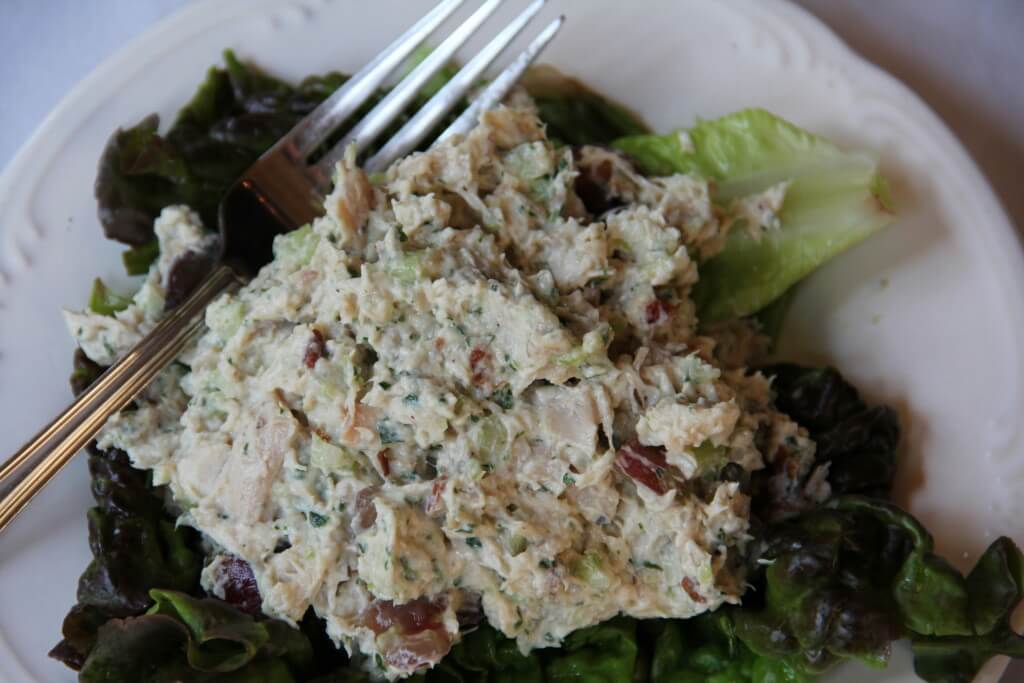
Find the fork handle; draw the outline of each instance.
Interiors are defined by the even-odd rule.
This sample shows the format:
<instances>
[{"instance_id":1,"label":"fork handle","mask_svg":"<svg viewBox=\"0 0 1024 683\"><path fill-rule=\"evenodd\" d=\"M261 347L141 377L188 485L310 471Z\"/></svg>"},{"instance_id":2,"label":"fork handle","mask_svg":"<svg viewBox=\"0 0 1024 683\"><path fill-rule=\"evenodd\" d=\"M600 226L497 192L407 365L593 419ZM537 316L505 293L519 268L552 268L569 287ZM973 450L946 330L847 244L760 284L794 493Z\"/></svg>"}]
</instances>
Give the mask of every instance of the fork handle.
<instances>
[{"instance_id":1,"label":"fork handle","mask_svg":"<svg viewBox=\"0 0 1024 683\"><path fill-rule=\"evenodd\" d=\"M207 305L223 292L237 288L240 284L233 271L225 265L220 265L201 283L187 299L162 318L152 330L122 358L111 366L62 413L0 467L0 485L11 479L15 482L0 500L0 530L1 532L55 474L98 433L109 417L126 406L178 355L202 327L203 313ZM39 460L18 478L11 476L30 460Z\"/></svg>"}]
</instances>

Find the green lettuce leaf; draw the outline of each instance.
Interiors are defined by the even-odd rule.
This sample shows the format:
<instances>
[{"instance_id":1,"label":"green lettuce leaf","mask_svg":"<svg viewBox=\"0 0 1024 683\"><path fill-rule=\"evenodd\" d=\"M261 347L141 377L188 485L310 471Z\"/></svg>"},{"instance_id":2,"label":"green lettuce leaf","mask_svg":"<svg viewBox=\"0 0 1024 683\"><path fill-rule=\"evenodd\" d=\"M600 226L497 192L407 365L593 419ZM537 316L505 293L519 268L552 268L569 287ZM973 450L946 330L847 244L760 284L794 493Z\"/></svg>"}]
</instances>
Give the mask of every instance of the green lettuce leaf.
<instances>
[{"instance_id":1,"label":"green lettuce leaf","mask_svg":"<svg viewBox=\"0 0 1024 683\"><path fill-rule=\"evenodd\" d=\"M524 655L520 653L514 640L505 637L489 626L483 625L460 641L438 666L424 676L429 683L545 683L540 657L535 653Z\"/></svg>"},{"instance_id":2,"label":"green lettuce leaf","mask_svg":"<svg viewBox=\"0 0 1024 683\"><path fill-rule=\"evenodd\" d=\"M757 241L741 228L732 230L724 250L700 266L700 280L693 291L702 320L711 321L752 315L783 295L795 283L838 254L889 224L894 216L887 190L873 157L843 151L830 142L761 109L748 109L710 121L701 121L688 131L686 140L678 134L630 137L614 141L614 146L632 157L642 171L654 175L689 172L715 182L714 199L722 204L767 189L783 181L790 182L780 214L781 231L767 233Z\"/></svg>"},{"instance_id":3,"label":"green lettuce leaf","mask_svg":"<svg viewBox=\"0 0 1024 683\"><path fill-rule=\"evenodd\" d=\"M761 529L755 544L755 569L748 579L756 587L744 597L744 607L725 610L737 638L758 656L790 662L805 672L824 671L842 660L854 658L873 666L885 666L893 640L910 637L915 651L915 671L927 682L969 681L989 657L1001 653L1019 656L1024 652L1024 641L1011 630L1008 618L1022 597L1021 550L1004 537L992 545L967 578L933 552L932 537L912 515L885 501L861 496L840 496L822 507Z\"/></svg>"},{"instance_id":4,"label":"green lettuce leaf","mask_svg":"<svg viewBox=\"0 0 1024 683\"><path fill-rule=\"evenodd\" d=\"M643 134L622 137L612 141L612 147L626 153L641 172L649 176L669 176L678 173L705 176L694 155L683 142L688 138L678 131L665 134Z\"/></svg>"},{"instance_id":5,"label":"green lettuce leaf","mask_svg":"<svg viewBox=\"0 0 1024 683\"><path fill-rule=\"evenodd\" d=\"M187 170L182 170L181 157L171 146L166 144L157 132L159 120L155 114L147 117L131 128L116 131L109 140L99 162L95 187L99 220L107 237L134 246L140 246L154 240L153 221L164 206L194 199L195 191L188 179ZM177 173L170 178L157 172L161 167L175 169ZM136 163L135 154L145 153L151 158L148 163ZM166 156L167 160L162 164L152 159L158 155Z\"/></svg>"},{"instance_id":6,"label":"green lettuce leaf","mask_svg":"<svg viewBox=\"0 0 1024 683\"><path fill-rule=\"evenodd\" d=\"M347 78L337 72L311 78L294 87L239 61L231 51L224 52L225 68L211 68L198 91L179 113L166 135L159 132L159 118L152 114L134 126L117 131L108 142L100 162L95 187L100 221L107 236L137 247L153 242L153 220L166 205L186 203L200 213L207 228L217 226L216 210L222 194L252 162Z\"/></svg>"},{"instance_id":7,"label":"green lettuce leaf","mask_svg":"<svg viewBox=\"0 0 1024 683\"><path fill-rule=\"evenodd\" d=\"M589 683L617 683L633 680L637 661L638 647L636 639L636 621L629 619L614 619L598 625L573 632L564 642L560 653L548 660L546 668L546 680L550 683L577 681Z\"/></svg>"},{"instance_id":8,"label":"green lettuce leaf","mask_svg":"<svg viewBox=\"0 0 1024 683\"><path fill-rule=\"evenodd\" d=\"M297 669L306 668L312 657L312 650L308 639L299 631L282 622L274 620L257 621L251 616L220 600L208 599L197 599L176 591L152 590L150 594L155 603L146 614L168 616L182 623L188 630L189 642L186 654L190 666L201 671L220 672L233 671L249 663L261 652L277 657L284 657Z\"/></svg>"},{"instance_id":9,"label":"green lettuce leaf","mask_svg":"<svg viewBox=\"0 0 1024 683\"><path fill-rule=\"evenodd\" d=\"M656 638L650 673L650 683L807 683L817 676L804 670L788 658L766 657L758 656L734 636L731 619L721 614L706 614L686 621L665 621L661 632Z\"/></svg>"},{"instance_id":10,"label":"green lettuce leaf","mask_svg":"<svg viewBox=\"0 0 1024 683\"><path fill-rule=\"evenodd\" d=\"M127 683L137 681L229 681L241 683L292 683L311 667L312 650L306 636L282 622L267 620L261 621L218 600L193 598L180 592L153 590L151 596L155 603L145 615L107 621L99 630L95 646L82 666L80 680L84 683Z\"/></svg>"},{"instance_id":11,"label":"green lettuce leaf","mask_svg":"<svg viewBox=\"0 0 1024 683\"><path fill-rule=\"evenodd\" d=\"M212 67L195 95L178 114L168 132L160 134L158 116L150 115L134 126L116 131L108 142L100 162L95 188L101 224L107 237L140 247L153 241L153 220L166 205L185 203L197 211L209 229L217 226L217 204L230 185L263 153L349 78L337 71L307 78L294 86L239 60L229 49L224 54L224 68ZM385 140L408 120L409 112L419 107L455 73L448 66L429 81L407 111L380 137ZM338 128L342 131L375 106L384 93L376 93L347 121ZM324 148L335 142L329 137ZM440 125L446 125L457 112Z\"/></svg>"},{"instance_id":12,"label":"green lettuce leaf","mask_svg":"<svg viewBox=\"0 0 1024 683\"><path fill-rule=\"evenodd\" d=\"M127 250L122 253L122 258L126 271L130 275L143 275L148 273L151 265L156 261L159 256L159 244L157 239L143 245Z\"/></svg>"},{"instance_id":13,"label":"green lettuce leaf","mask_svg":"<svg viewBox=\"0 0 1024 683\"><path fill-rule=\"evenodd\" d=\"M640 656L641 647L636 636L638 621L626 618L617 618L599 625L574 632L564 642L562 647L545 649L522 656L515 642L486 625L467 635L437 667L424 676L429 683L559 683L571 681L582 683L627 683L646 680L647 664Z\"/></svg>"},{"instance_id":14,"label":"green lettuce leaf","mask_svg":"<svg viewBox=\"0 0 1024 683\"><path fill-rule=\"evenodd\" d=\"M967 635L941 636L915 635L912 640L915 671L920 678L931 683L969 683L985 663L992 657L1001 654L1024 659L1024 638L1013 631L1010 622L1012 614L1024 595L1024 557L1018 547L1008 538L1002 537L992 543L966 578L967 609L945 617L956 629L946 625L941 630L948 632L960 629L962 621L966 616L970 624L971 633ZM942 614L933 614L938 624L944 622Z\"/></svg>"},{"instance_id":15,"label":"green lettuce leaf","mask_svg":"<svg viewBox=\"0 0 1024 683\"><path fill-rule=\"evenodd\" d=\"M546 124L548 137L557 142L570 145L597 144L607 144L619 138L647 134L649 130L639 117L625 107L598 94L579 81L563 74L551 66L543 65L529 69L520 83L536 102L540 119Z\"/></svg>"},{"instance_id":16,"label":"green lettuce leaf","mask_svg":"<svg viewBox=\"0 0 1024 683\"><path fill-rule=\"evenodd\" d=\"M79 579L77 597L78 603L65 618L63 629L64 638L51 654L73 668L79 668L92 647L98 629L106 620L142 614L151 604L150 590L159 587L188 592L198 591L202 557L198 551L198 534L192 529L176 526L173 516L164 507L162 490L151 487L148 473L132 468L125 453L90 448L89 463L95 506L88 511L89 543L94 558ZM91 373L100 369L89 367Z\"/></svg>"},{"instance_id":17,"label":"green lettuce leaf","mask_svg":"<svg viewBox=\"0 0 1024 683\"><path fill-rule=\"evenodd\" d=\"M458 72L459 66L453 62L449 62L441 67L441 69L426 81L414 100L413 108L418 109L447 84ZM423 44L413 51L405 71L405 75L409 74L432 53L434 48L428 44Z\"/></svg>"},{"instance_id":18,"label":"green lettuce leaf","mask_svg":"<svg viewBox=\"0 0 1024 683\"><path fill-rule=\"evenodd\" d=\"M104 315L112 316L116 313L125 309L131 304L132 299L118 294L107 287L105 283L99 278L95 278L89 300L89 308L92 312Z\"/></svg>"},{"instance_id":19,"label":"green lettuce leaf","mask_svg":"<svg viewBox=\"0 0 1024 683\"><path fill-rule=\"evenodd\" d=\"M899 611L904 625L911 632L928 635L966 635L971 633L966 584L964 577L946 561L933 553L933 538L920 522L904 511L888 503L864 497L848 497L834 500L831 507L854 514L852 524L857 523L862 515L870 515L885 525L894 534L902 533L909 540L910 548L897 572L891 578L891 593Z\"/></svg>"},{"instance_id":20,"label":"green lettuce leaf","mask_svg":"<svg viewBox=\"0 0 1024 683\"><path fill-rule=\"evenodd\" d=\"M89 464L97 505L89 511L90 543L94 558L79 582L79 602L107 609L115 613L135 613L150 605L149 589L156 586L185 591L197 588L201 561L197 551L198 539L193 529L176 526L173 516L163 507L162 490L150 488L149 474L131 467L125 455L118 451L94 452L90 455Z\"/></svg>"},{"instance_id":21,"label":"green lettuce leaf","mask_svg":"<svg viewBox=\"0 0 1024 683\"><path fill-rule=\"evenodd\" d=\"M815 459L818 465L829 465L828 480L834 494L859 494L882 498L888 498L895 477L900 431L898 415L890 406L869 406L861 398L858 391L834 368L805 367L794 364L777 364L763 368L762 373L771 378L776 407L806 429L816 444ZM757 497L758 506L762 509L777 503L767 491Z\"/></svg>"},{"instance_id":22,"label":"green lettuce leaf","mask_svg":"<svg viewBox=\"0 0 1024 683\"><path fill-rule=\"evenodd\" d=\"M781 333L785 319L796 293L798 286L793 286L779 297L756 313L754 319L762 334L766 335L770 341L770 349L774 347Z\"/></svg>"},{"instance_id":23,"label":"green lettuce leaf","mask_svg":"<svg viewBox=\"0 0 1024 683\"><path fill-rule=\"evenodd\" d=\"M871 514L847 509L819 508L762 529L756 542L750 581L755 587L744 596L743 608L728 608L724 613L731 619L736 637L755 654L765 658L788 661L797 670L806 674L823 671L846 659L857 659L874 666L885 666L893 641L907 634L891 596L893 577L903 562L906 538L902 526L885 524Z\"/></svg>"}]
</instances>

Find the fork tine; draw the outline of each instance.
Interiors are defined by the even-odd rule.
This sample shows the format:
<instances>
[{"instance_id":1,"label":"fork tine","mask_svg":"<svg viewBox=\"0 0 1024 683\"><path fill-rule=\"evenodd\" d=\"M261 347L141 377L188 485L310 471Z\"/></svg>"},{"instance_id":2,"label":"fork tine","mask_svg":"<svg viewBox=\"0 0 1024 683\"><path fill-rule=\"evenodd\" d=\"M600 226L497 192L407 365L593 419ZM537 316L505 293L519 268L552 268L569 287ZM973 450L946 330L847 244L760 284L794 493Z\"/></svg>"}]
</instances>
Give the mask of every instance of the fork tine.
<instances>
[{"instance_id":1,"label":"fork tine","mask_svg":"<svg viewBox=\"0 0 1024 683\"><path fill-rule=\"evenodd\" d=\"M493 13L502 0L487 0L463 23L385 97L330 150L315 164L310 168L329 178L335 164L344 154L348 146L354 142L357 151L361 151L392 123L428 80L442 68L488 16Z\"/></svg>"},{"instance_id":2,"label":"fork tine","mask_svg":"<svg viewBox=\"0 0 1024 683\"><path fill-rule=\"evenodd\" d=\"M435 141L435 145L456 134L465 135L476 125L482 112L498 105L506 96L521 76L559 31L565 20L565 16L561 15L549 24L545 28L530 44L480 95L476 97L472 103Z\"/></svg>"},{"instance_id":3,"label":"fork tine","mask_svg":"<svg viewBox=\"0 0 1024 683\"><path fill-rule=\"evenodd\" d=\"M372 173L387 167L394 161L414 149L459 102L475 84L483 72L528 24L548 0L534 0L523 12L472 59L437 93L370 159L363 165L366 172Z\"/></svg>"},{"instance_id":4,"label":"fork tine","mask_svg":"<svg viewBox=\"0 0 1024 683\"><path fill-rule=\"evenodd\" d=\"M347 118L357 110L379 87L391 72L406 58L449 16L466 0L443 0L348 80L334 93L319 105L276 144L275 149L290 146L303 158L309 154Z\"/></svg>"}]
</instances>

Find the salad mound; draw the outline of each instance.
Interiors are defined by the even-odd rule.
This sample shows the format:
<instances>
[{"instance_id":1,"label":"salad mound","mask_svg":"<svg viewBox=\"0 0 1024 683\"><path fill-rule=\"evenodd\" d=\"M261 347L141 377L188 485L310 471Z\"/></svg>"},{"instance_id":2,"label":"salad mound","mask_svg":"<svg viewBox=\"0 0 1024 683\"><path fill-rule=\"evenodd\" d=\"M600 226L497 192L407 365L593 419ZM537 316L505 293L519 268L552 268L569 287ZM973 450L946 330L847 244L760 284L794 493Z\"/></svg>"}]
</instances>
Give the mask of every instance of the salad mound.
<instances>
[{"instance_id":1,"label":"salad mound","mask_svg":"<svg viewBox=\"0 0 1024 683\"><path fill-rule=\"evenodd\" d=\"M537 70L505 107L488 112L470 135L399 161L383 176L368 178L351 155L341 163L322 219L275 240L274 261L237 294L223 296L207 310L207 331L138 400L109 422L89 456L98 506L89 513L93 559L54 655L80 671L81 680L357 680L425 675L430 680L807 681L846 658L884 667L894 639L912 639L917 673L928 681L968 680L992 653L1021 653L1008 619L1024 588L1020 551L1006 538L994 543L966 579L933 553L931 538L914 518L889 503L900 428L891 408L867 405L835 370L779 365L758 368L787 291L815 267L890 222L891 206L872 158L844 151L762 110L745 111L664 136L650 135L630 113L550 70ZM147 275L134 297L119 297L98 281L87 311L65 314L78 349L72 387L79 391L138 340L184 292L174 292L175 268L192 267L216 246L206 226L220 191L241 169L345 77L331 74L293 88L240 63L229 52L165 136L152 118L114 136L102 160L96 191L106 232L135 246L124 256L129 272Z\"/></svg>"}]
</instances>

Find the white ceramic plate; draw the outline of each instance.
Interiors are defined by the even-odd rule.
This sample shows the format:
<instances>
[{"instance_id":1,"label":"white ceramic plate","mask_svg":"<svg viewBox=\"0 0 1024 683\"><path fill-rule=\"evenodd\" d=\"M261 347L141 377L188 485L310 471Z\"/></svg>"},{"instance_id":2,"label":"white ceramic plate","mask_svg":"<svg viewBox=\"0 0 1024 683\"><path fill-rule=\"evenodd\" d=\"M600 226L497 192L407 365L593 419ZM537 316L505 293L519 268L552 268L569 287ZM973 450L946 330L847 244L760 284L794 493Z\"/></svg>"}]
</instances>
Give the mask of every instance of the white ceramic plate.
<instances>
[{"instance_id":1,"label":"white ceramic plate","mask_svg":"<svg viewBox=\"0 0 1024 683\"><path fill-rule=\"evenodd\" d=\"M567 11L570 21L544 58L637 109L657 129L668 129L747 106L763 106L844 144L878 151L900 207L899 223L822 270L803 286L786 326L781 352L786 358L834 363L872 398L898 406L905 431L899 498L936 533L939 550L963 569L1001 532L1024 537L1017 520L1024 518L1022 442L1018 426L1021 404L1024 260L1010 224L972 162L944 125L907 89L849 51L821 24L794 6L777 1L749 0L630 3L554 1L547 12ZM167 122L227 46L290 79L329 69L355 70L425 9L427 3L306 0L212 0L191 5L121 51L72 91L10 165L0 182L0 457L12 451L66 403L71 343L63 330L59 308L83 305L93 276L123 281L118 245L102 240L91 190L95 166L105 140L115 128L157 110ZM71 464L0 540L0 679L15 683L71 681L74 675L46 657L89 557L84 513L90 501L84 458ZM899 650L885 673L846 667L827 678L829 682L873 680L906 683L915 681L906 650ZM1004 664L994 660L978 680L995 681Z\"/></svg>"}]
</instances>

